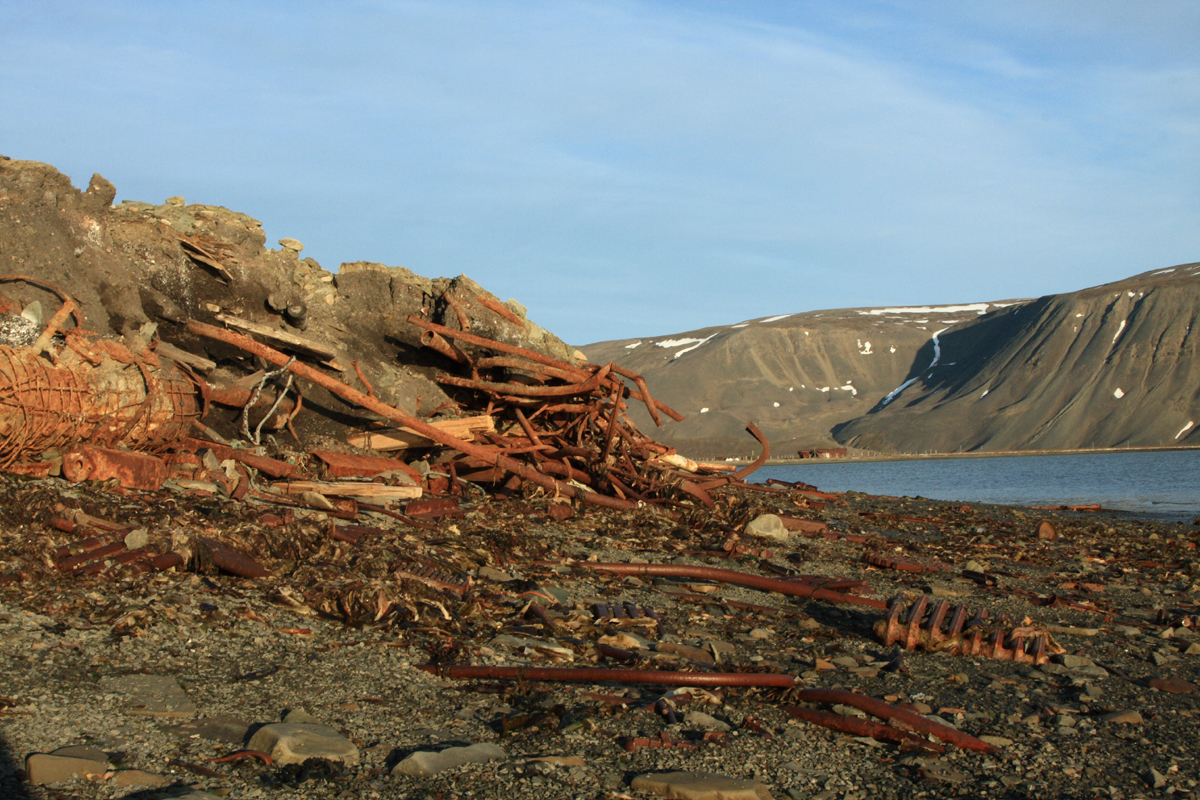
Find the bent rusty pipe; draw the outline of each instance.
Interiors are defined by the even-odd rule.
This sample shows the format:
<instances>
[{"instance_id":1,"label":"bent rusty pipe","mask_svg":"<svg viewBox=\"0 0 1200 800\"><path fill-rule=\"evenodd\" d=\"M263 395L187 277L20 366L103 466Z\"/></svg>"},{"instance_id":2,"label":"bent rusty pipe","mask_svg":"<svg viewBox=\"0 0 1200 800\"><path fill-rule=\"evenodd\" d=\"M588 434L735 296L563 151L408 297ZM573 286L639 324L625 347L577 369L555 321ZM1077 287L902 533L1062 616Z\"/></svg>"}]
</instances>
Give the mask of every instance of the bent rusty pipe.
<instances>
[{"instance_id":1,"label":"bent rusty pipe","mask_svg":"<svg viewBox=\"0 0 1200 800\"><path fill-rule=\"evenodd\" d=\"M456 679L475 679L599 683L606 682L687 686L742 686L788 688L794 686L794 678L789 675L770 673L695 673L671 671L592 668L509 667L487 666L445 666L423 665L416 668L442 677Z\"/></svg>"},{"instance_id":2,"label":"bent rusty pipe","mask_svg":"<svg viewBox=\"0 0 1200 800\"><path fill-rule=\"evenodd\" d=\"M998 748L966 733L932 721L918 714L891 705L885 702L846 690L830 689L808 689L800 691L795 698L802 701L847 705L884 719L897 721L921 733L932 735L940 740L957 747L987 754L998 753Z\"/></svg>"},{"instance_id":3,"label":"bent rusty pipe","mask_svg":"<svg viewBox=\"0 0 1200 800\"><path fill-rule=\"evenodd\" d=\"M582 490L557 480L515 460L502 455L488 452L467 441L458 439L442 430L367 395L298 361L294 361L282 353L240 334L203 323L190 321L187 328L192 333L221 341L259 356L278 367L283 367L296 375L319 385L349 402L380 415L442 445L493 464L551 491L567 497L579 497L583 502L623 510L635 508L636 503Z\"/></svg>"},{"instance_id":4,"label":"bent rusty pipe","mask_svg":"<svg viewBox=\"0 0 1200 800\"><path fill-rule=\"evenodd\" d=\"M570 371L576 374L576 380L581 381L590 378L590 372L537 352L449 328L423 319L415 315L409 315L406 321L416 326L446 336L500 352L510 353L557 369ZM654 406L679 423L686 418L660 401L652 400ZM645 402L646 398L636 391L627 389L631 398Z\"/></svg>"},{"instance_id":5,"label":"bent rusty pipe","mask_svg":"<svg viewBox=\"0 0 1200 800\"><path fill-rule=\"evenodd\" d=\"M887 604L883 601L824 589L808 584L769 578L733 570L685 565L665 564L596 563L579 562L577 566L594 570L640 577L676 577L714 580L793 596L827 600L831 602L857 605L886 610Z\"/></svg>"},{"instance_id":6,"label":"bent rusty pipe","mask_svg":"<svg viewBox=\"0 0 1200 800\"><path fill-rule=\"evenodd\" d=\"M941 745L926 740L912 733L880 723L860 718L844 716L836 713L784 705L783 710L791 716L830 729L859 736L868 736L878 741L888 741L898 744L907 744L943 754L946 749Z\"/></svg>"},{"instance_id":7,"label":"bent rusty pipe","mask_svg":"<svg viewBox=\"0 0 1200 800\"><path fill-rule=\"evenodd\" d=\"M755 423L751 422L747 426L746 430L754 436L762 446L763 450L759 457L752 463L734 473L730 477L730 481L742 480L762 466L769 459L770 448L767 440Z\"/></svg>"}]
</instances>

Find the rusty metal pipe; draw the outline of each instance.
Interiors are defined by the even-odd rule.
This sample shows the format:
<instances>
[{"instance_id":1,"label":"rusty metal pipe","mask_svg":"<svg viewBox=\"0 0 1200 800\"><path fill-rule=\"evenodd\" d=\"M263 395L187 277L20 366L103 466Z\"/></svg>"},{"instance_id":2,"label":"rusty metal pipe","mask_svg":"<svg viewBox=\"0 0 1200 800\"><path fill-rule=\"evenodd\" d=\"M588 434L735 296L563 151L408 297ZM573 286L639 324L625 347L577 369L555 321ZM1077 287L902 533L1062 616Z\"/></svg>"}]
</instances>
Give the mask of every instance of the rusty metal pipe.
<instances>
[{"instance_id":1,"label":"rusty metal pipe","mask_svg":"<svg viewBox=\"0 0 1200 800\"><path fill-rule=\"evenodd\" d=\"M658 564L595 563L579 562L577 566L588 569L640 577L676 577L714 580L794 596L827 600L831 602L865 606L885 610L888 605L883 601L846 594L792 581L768 578L738 571L688 565Z\"/></svg>"},{"instance_id":2,"label":"rusty metal pipe","mask_svg":"<svg viewBox=\"0 0 1200 800\"><path fill-rule=\"evenodd\" d=\"M743 686L789 688L794 685L794 678L789 675L770 673L697 673L666 671L593 668L500 667L496 666L446 666L422 665L417 668L444 678L599 683L606 682L684 686Z\"/></svg>"},{"instance_id":3,"label":"rusty metal pipe","mask_svg":"<svg viewBox=\"0 0 1200 800\"><path fill-rule=\"evenodd\" d=\"M409 315L406 321L426 330L500 352L505 352L523 357L544 365L575 372L578 380L585 380L590 376L590 372L571 365L540 353L449 328L423 319L415 315ZM652 400L656 407L676 421L681 422L686 418L660 401ZM630 398L646 401L640 392L628 389Z\"/></svg>"},{"instance_id":4,"label":"rusty metal pipe","mask_svg":"<svg viewBox=\"0 0 1200 800\"><path fill-rule=\"evenodd\" d=\"M906 744L944 754L945 748L941 745L930 742L914 734L876 722L860 718L845 716L831 712L784 705L783 710L793 717L834 730L859 736L868 736L879 741L887 741L899 744Z\"/></svg>"},{"instance_id":5,"label":"rusty metal pipe","mask_svg":"<svg viewBox=\"0 0 1200 800\"><path fill-rule=\"evenodd\" d=\"M583 502L623 510L636 507L635 503L577 489L569 484L559 481L511 458L487 452L471 443L459 439L421 420L354 389L298 361L292 361L282 353L239 334L199 322L188 322L189 332L222 341L261 357L279 367L285 367L296 375L319 385L348 401L411 429L417 433L450 448L493 464L551 491L567 497L579 497Z\"/></svg>"},{"instance_id":6,"label":"rusty metal pipe","mask_svg":"<svg viewBox=\"0 0 1200 800\"><path fill-rule=\"evenodd\" d=\"M832 689L808 689L800 691L795 698L801 701L848 705L886 720L894 720L921 733L928 734L957 747L987 754L998 753L998 748L972 736L945 725L934 722L918 714L891 705L885 702L846 690Z\"/></svg>"}]
</instances>

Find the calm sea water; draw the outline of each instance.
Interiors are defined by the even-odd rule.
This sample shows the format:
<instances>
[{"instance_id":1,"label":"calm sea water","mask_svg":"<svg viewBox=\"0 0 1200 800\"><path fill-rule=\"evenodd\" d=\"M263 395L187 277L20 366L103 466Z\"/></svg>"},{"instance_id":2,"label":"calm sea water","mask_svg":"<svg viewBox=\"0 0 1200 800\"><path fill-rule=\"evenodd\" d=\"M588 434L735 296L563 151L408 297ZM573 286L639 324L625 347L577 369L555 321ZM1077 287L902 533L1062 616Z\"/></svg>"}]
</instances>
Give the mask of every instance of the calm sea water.
<instances>
[{"instance_id":1,"label":"calm sea water","mask_svg":"<svg viewBox=\"0 0 1200 800\"><path fill-rule=\"evenodd\" d=\"M1104 508L1129 512L1140 517L1190 521L1200 514L1200 450L1123 453L1087 453L1064 455L937 459L879 462L833 462L763 467L751 478L759 483L771 478L788 481L802 481L828 491L852 490L872 494L1017 505L1075 505L1101 503Z\"/></svg>"}]
</instances>

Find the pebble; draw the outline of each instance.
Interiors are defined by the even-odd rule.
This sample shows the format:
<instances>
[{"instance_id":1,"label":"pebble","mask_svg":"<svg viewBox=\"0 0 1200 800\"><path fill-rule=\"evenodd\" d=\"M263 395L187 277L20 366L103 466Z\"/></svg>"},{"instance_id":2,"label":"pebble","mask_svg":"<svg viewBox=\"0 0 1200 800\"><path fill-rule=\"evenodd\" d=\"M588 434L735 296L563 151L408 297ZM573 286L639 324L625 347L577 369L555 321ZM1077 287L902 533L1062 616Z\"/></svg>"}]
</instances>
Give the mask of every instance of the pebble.
<instances>
[{"instance_id":1,"label":"pebble","mask_svg":"<svg viewBox=\"0 0 1200 800\"><path fill-rule=\"evenodd\" d=\"M733 778L719 774L702 772L671 772L636 775L630 787L636 791L643 791L678 800L771 800L772 796L765 786L755 781Z\"/></svg>"},{"instance_id":2,"label":"pebble","mask_svg":"<svg viewBox=\"0 0 1200 800\"><path fill-rule=\"evenodd\" d=\"M684 718L685 724L699 727L705 730L711 730L723 732L730 732L731 726L720 720L705 713L693 710L687 712Z\"/></svg>"},{"instance_id":3,"label":"pebble","mask_svg":"<svg viewBox=\"0 0 1200 800\"><path fill-rule=\"evenodd\" d=\"M1000 736L986 735L982 735L978 737L980 740L992 745L999 747L1007 747L1013 745L1013 740Z\"/></svg>"},{"instance_id":4,"label":"pebble","mask_svg":"<svg viewBox=\"0 0 1200 800\"><path fill-rule=\"evenodd\" d=\"M479 568L477 574L480 579L501 583L506 583L512 581L514 577L503 571L486 565Z\"/></svg>"},{"instance_id":5,"label":"pebble","mask_svg":"<svg viewBox=\"0 0 1200 800\"><path fill-rule=\"evenodd\" d=\"M507 758L507 753L497 745L486 743L479 743L464 747L453 747L440 751L417 751L398 763L392 770L391 774L421 777L433 775L442 771L470 763L478 763Z\"/></svg>"},{"instance_id":6,"label":"pebble","mask_svg":"<svg viewBox=\"0 0 1200 800\"><path fill-rule=\"evenodd\" d=\"M1119 710L1100 716L1101 721L1119 724L1143 724L1143 719L1140 713L1135 710Z\"/></svg>"},{"instance_id":7,"label":"pebble","mask_svg":"<svg viewBox=\"0 0 1200 800\"><path fill-rule=\"evenodd\" d=\"M248 743L247 749L265 752L271 755L276 765L299 764L310 758L321 758L353 765L359 764L359 752L357 747L335 729L324 725L285 722L267 725L257 730Z\"/></svg>"}]
</instances>

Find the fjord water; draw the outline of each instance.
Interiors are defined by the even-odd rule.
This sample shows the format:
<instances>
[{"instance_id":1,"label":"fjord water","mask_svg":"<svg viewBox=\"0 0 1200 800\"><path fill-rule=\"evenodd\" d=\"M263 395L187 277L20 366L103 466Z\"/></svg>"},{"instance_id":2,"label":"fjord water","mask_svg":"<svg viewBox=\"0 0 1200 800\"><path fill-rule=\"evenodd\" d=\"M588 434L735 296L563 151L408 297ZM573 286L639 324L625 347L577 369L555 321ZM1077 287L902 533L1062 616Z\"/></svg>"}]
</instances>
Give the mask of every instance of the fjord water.
<instances>
[{"instance_id":1,"label":"fjord water","mask_svg":"<svg viewBox=\"0 0 1200 800\"><path fill-rule=\"evenodd\" d=\"M771 478L792 482L803 481L825 491L856 491L871 494L1028 506L1101 504L1106 509L1124 511L1139 517L1190 522L1200 513L1200 450L1113 453L1080 453L1053 455L931 459L874 462L830 461L763 467L752 478L759 483Z\"/></svg>"}]
</instances>

